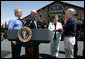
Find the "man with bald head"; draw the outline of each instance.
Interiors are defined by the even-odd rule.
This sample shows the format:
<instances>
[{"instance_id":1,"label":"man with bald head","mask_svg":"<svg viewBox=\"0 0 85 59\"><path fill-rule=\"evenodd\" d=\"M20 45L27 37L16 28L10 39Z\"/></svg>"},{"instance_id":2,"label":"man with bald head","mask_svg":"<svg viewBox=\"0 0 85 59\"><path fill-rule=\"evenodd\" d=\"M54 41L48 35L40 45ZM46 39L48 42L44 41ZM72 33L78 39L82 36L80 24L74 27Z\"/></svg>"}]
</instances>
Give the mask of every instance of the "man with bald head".
<instances>
[{"instance_id":1,"label":"man with bald head","mask_svg":"<svg viewBox=\"0 0 85 59\"><path fill-rule=\"evenodd\" d=\"M29 41L31 42L28 42L29 47L28 45L25 49L27 58L39 58L39 49L38 42L34 41ZM37 16L37 11L36 10L32 10L30 14L30 17L24 21L23 27L24 26L29 27L31 29L37 29L37 25L35 17Z\"/></svg>"},{"instance_id":2,"label":"man with bald head","mask_svg":"<svg viewBox=\"0 0 85 59\"><path fill-rule=\"evenodd\" d=\"M23 27L24 26L26 26L30 28L31 29L36 29L37 27L36 21L35 17L37 16L37 11L36 10L32 10L30 14L30 17L24 21Z\"/></svg>"}]
</instances>

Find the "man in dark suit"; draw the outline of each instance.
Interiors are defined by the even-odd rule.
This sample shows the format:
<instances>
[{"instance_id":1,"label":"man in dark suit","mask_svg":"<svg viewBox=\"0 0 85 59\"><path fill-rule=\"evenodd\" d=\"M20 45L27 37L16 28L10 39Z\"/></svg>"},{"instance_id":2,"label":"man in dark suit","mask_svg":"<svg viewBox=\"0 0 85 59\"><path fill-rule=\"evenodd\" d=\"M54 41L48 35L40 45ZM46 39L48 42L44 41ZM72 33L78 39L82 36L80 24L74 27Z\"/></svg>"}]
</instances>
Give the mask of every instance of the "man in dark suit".
<instances>
[{"instance_id":1,"label":"man in dark suit","mask_svg":"<svg viewBox=\"0 0 85 59\"><path fill-rule=\"evenodd\" d=\"M35 41L31 41L27 43L30 45L25 48L27 58L38 58L39 56L39 48L37 44L39 43ZM32 10L29 18L25 20L23 26L26 26L30 28L31 29L37 29L37 25L35 17L37 16L37 11L36 10Z\"/></svg>"}]
</instances>

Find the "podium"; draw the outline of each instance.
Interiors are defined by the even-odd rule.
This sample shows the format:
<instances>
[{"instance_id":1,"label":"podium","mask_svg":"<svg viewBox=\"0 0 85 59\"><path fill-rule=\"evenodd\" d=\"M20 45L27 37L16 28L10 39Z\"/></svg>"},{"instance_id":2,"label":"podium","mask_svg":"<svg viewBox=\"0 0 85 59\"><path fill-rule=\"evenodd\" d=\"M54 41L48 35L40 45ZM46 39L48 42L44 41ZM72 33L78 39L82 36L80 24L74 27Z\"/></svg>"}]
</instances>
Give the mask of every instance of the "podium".
<instances>
[{"instance_id":1,"label":"podium","mask_svg":"<svg viewBox=\"0 0 85 59\"><path fill-rule=\"evenodd\" d=\"M24 42L20 41L22 45L22 46L32 48L36 47L35 48L36 51L35 52L31 49L28 50L32 51L31 50L33 51L32 55L37 54L35 55L39 57L39 44L42 43L49 43L51 40L53 36L53 32L47 29L31 29L32 33L32 36L30 41L28 42ZM18 37L18 31L20 30L8 30L7 32L8 40L11 41L15 41L19 40ZM30 58L32 57L32 58L36 56L30 56L29 52L26 50L26 54L27 52Z\"/></svg>"}]
</instances>

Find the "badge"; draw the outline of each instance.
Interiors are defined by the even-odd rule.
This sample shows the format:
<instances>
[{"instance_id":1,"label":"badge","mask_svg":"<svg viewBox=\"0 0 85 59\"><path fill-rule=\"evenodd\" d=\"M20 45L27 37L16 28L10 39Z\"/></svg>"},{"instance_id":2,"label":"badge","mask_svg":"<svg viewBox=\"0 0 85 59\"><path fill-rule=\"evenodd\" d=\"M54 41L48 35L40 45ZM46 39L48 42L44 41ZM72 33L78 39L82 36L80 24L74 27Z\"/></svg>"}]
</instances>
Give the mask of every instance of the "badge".
<instances>
[{"instance_id":1,"label":"badge","mask_svg":"<svg viewBox=\"0 0 85 59\"><path fill-rule=\"evenodd\" d=\"M32 32L30 28L25 26L19 29L17 35L18 33L18 37L20 41L25 42L29 42L31 40L32 36Z\"/></svg>"},{"instance_id":2,"label":"badge","mask_svg":"<svg viewBox=\"0 0 85 59\"><path fill-rule=\"evenodd\" d=\"M57 15L58 15L59 19L62 19L65 14L65 8L63 4L59 3L56 3L50 6L49 7L49 16L52 20L54 16Z\"/></svg>"}]
</instances>

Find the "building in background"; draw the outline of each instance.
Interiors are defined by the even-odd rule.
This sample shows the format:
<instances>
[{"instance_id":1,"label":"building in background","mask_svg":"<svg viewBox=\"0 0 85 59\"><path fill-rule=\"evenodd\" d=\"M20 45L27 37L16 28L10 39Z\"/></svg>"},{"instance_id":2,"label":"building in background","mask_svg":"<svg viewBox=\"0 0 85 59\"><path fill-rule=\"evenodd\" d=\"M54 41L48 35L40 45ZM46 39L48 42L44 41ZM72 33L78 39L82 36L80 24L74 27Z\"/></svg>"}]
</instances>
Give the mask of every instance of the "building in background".
<instances>
[{"instance_id":1,"label":"building in background","mask_svg":"<svg viewBox=\"0 0 85 59\"><path fill-rule=\"evenodd\" d=\"M38 16L36 17L38 21L39 19L41 22L45 20L46 22L51 21L52 21L49 16L49 8L53 5L58 4L62 4L63 5L65 9L72 8L74 8L75 9L77 13L79 18L84 19L84 7L82 7L74 5L64 2L55 2L55 1L43 7L36 11L38 11ZM29 16L28 14L27 16L22 19L23 21L27 19Z\"/></svg>"},{"instance_id":2,"label":"building in background","mask_svg":"<svg viewBox=\"0 0 85 59\"><path fill-rule=\"evenodd\" d=\"M60 2L57 2L55 1L41 8L39 10L37 10L38 14L36 18L37 20L36 21L38 25L38 27L39 29L45 29L45 28L48 28L48 24L49 24L49 22L52 22L54 20L51 18L51 16L50 16L50 12L53 12L53 13L51 13L51 15L54 15L56 13L58 14L59 12L62 13L61 16L58 17L61 17L59 20L61 23L64 15L64 13L63 13L65 11L65 9L68 9L68 8L74 8L76 10L77 13L76 13L76 21L77 21L77 25L79 26L77 28L78 30L77 31L78 31L78 37L80 37L81 38L82 36L84 36L84 33L83 32L84 32L83 29L84 27L83 27L83 21L84 21L84 7L76 6L76 5L73 5L65 2L62 2L60 1ZM24 20L26 20L30 15L28 15L22 19L22 22L24 22ZM61 11L58 10L58 7L61 9L62 9ZM64 9L64 11L62 12L62 10ZM51 11L54 10L54 11ZM60 5L62 5L60 6ZM57 7L57 6L59 6ZM57 10L56 9L57 8ZM57 12L57 11L59 11ZM59 5L60 4L60 5ZM56 8L55 8L56 7ZM53 13L54 13L54 14ZM62 17L61 16L62 16ZM82 30L82 31L81 31ZM82 33L82 34L81 34Z\"/></svg>"}]
</instances>

